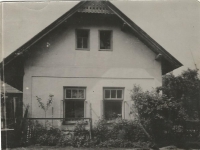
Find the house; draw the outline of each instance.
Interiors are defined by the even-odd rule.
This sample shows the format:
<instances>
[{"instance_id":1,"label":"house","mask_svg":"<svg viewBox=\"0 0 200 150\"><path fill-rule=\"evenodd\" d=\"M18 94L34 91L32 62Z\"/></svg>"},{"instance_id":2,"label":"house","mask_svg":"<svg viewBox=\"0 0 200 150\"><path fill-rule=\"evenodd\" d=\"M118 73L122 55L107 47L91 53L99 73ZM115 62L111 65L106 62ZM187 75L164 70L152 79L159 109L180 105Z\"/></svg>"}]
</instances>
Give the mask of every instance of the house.
<instances>
[{"instance_id":1,"label":"house","mask_svg":"<svg viewBox=\"0 0 200 150\"><path fill-rule=\"evenodd\" d=\"M114 5L108 1L82 1L68 11L63 15L7 57L2 62L3 67L2 72L4 75L4 81L19 90L23 91L23 103L30 105L29 113L31 118L45 118L44 111L38 107L36 96L42 99L45 104L50 94L54 95L51 107L46 113L46 118L63 118L64 120L60 125L58 121L53 121L55 125L65 128L70 125L70 119L79 118L91 118L93 123L98 119L103 117L108 120L112 120L119 117L125 119L134 119L130 115L131 100L130 95L134 84L140 85L145 91L162 85L162 75L167 73L183 65L155 41L129 18Z\"/></svg>"}]
</instances>

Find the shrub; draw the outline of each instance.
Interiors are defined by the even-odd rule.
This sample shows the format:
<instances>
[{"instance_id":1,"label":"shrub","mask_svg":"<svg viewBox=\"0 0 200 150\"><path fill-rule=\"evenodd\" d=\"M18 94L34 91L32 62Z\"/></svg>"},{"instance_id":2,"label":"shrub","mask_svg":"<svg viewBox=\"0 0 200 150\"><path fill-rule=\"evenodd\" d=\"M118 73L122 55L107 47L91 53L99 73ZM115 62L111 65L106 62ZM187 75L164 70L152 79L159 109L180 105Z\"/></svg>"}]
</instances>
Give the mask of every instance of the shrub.
<instances>
[{"instance_id":1,"label":"shrub","mask_svg":"<svg viewBox=\"0 0 200 150\"><path fill-rule=\"evenodd\" d=\"M56 146L62 134L60 129L53 127L48 127L50 128L45 127L37 122L36 122L32 125L33 127L32 134L31 139L30 139L32 144L37 144L45 146Z\"/></svg>"},{"instance_id":2,"label":"shrub","mask_svg":"<svg viewBox=\"0 0 200 150\"><path fill-rule=\"evenodd\" d=\"M151 136L156 142L162 145L163 143L161 142L165 142L165 144L173 144L177 139L176 134L173 129L177 122L182 122L188 118L188 116L181 102L180 101L176 101L173 97L170 98L163 94L162 95L158 93L155 91L150 91L152 92L147 91L143 92L139 86L134 86L132 97L133 102L134 100L134 105L132 109L132 113L136 116L139 122L143 125L145 129Z\"/></svg>"},{"instance_id":3,"label":"shrub","mask_svg":"<svg viewBox=\"0 0 200 150\"><path fill-rule=\"evenodd\" d=\"M110 136L108 136L112 139L117 139L126 140L130 141L135 142L147 141L148 139L147 137L142 130L136 121L130 120L121 119L117 119L111 126L111 128L109 132Z\"/></svg>"},{"instance_id":4,"label":"shrub","mask_svg":"<svg viewBox=\"0 0 200 150\"><path fill-rule=\"evenodd\" d=\"M145 149L143 148L148 148L149 146L149 144L145 142L133 142L126 140L114 139L116 140L112 139L108 139L110 140L102 142L99 144L99 147L114 148L141 148Z\"/></svg>"},{"instance_id":5,"label":"shrub","mask_svg":"<svg viewBox=\"0 0 200 150\"><path fill-rule=\"evenodd\" d=\"M100 119L100 121L99 119L93 129L93 136L97 142L98 143L102 142L109 139L109 133L110 131L107 124L107 121L103 119Z\"/></svg>"},{"instance_id":6,"label":"shrub","mask_svg":"<svg viewBox=\"0 0 200 150\"><path fill-rule=\"evenodd\" d=\"M74 147L85 147L90 146L90 142L89 137L90 139L89 135L89 131L85 129L85 122L83 121L78 121L75 126L75 128L73 132L74 132L74 136L71 140L71 145Z\"/></svg>"}]
</instances>

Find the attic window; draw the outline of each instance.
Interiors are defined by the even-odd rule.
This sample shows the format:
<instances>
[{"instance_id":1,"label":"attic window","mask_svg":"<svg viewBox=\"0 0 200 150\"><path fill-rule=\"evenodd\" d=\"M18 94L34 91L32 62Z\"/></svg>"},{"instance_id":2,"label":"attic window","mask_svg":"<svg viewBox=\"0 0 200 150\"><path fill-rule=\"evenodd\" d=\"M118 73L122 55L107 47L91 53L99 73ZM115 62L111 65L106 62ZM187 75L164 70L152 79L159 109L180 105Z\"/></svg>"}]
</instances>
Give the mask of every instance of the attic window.
<instances>
[{"instance_id":1,"label":"attic window","mask_svg":"<svg viewBox=\"0 0 200 150\"><path fill-rule=\"evenodd\" d=\"M102 30L100 31L99 32L99 47L100 45L99 49L102 50L112 50L112 31L110 30Z\"/></svg>"},{"instance_id":2,"label":"attic window","mask_svg":"<svg viewBox=\"0 0 200 150\"><path fill-rule=\"evenodd\" d=\"M81 50L88 50L89 48L89 30L85 29L77 29L76 32L76 49Z\"/></svg>"}]
</instances>

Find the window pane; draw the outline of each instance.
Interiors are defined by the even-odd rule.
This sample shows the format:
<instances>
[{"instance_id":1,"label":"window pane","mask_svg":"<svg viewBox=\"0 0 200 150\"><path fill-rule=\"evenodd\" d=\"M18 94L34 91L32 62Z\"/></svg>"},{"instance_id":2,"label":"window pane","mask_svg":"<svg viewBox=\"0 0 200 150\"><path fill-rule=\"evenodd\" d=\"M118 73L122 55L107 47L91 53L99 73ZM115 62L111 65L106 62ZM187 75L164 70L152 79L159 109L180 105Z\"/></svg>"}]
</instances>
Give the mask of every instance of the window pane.
<instances>
[{"instance_id":1,"label":"window pane","mask_svg":"<svg viewBox=\"0 0 200 150\"><path fill-rule=\"evenodd\" d=\"M117 98L122 98L122 90L117 90Z\"/></svg>"},{"instance_id":2,"label":"window pane","mask_svg":"<svg viewBox=\"0 0 200 150\"><path fill-rule=\"evenodd\" d=\"M72 98L78 98L78 93L76 89L74 90L72 90Z\"/></svg>"},{"instance_id":3,"label":"window pane","mask_svg":"<svg viewBox=\"0 0 200 150\"><path fill-rule=\"evenodd\" d=\"M116 98L116 90L111 90L111 98Z\"/></svg>"},{"instance_id":4,"label":"window pane","mask_svg":"<svg viewBox=\"0 0 200 150\"><path fill-rule=\"evenodd\" d=\"M111 49L111 31L100 31L100 49Z\"/></svg>"},{"instance_id":5,"label":"window pane","mask_svg":"<svg viewBox=\"0 0 200 150\"><path fill-rule=\"evenodd\" d=\"M84 37L83 40L83 48L87 48L88 43L88 39Z\"/></svg>"},{"instance_id":6,"label":"window pane","mask_svg":"<svg viewBox=\"0 0 200 150\"><path fill-rule=\"evenodd\" d=\"M88 43L89 31L87 30L77 30L76 35L77 33L76 37L77 35L77 48L88 48Z\"/></svg>"},{"instance_id":7,"label":"window pane","mask_svg":"<svg viewBox=\"0 0 200 150\"><path fill-rule=\"evenodd\" d=\"M77 48L82 48L82 44L83 46L82 42L82 38L78 37L77 40Z\"/></svg>"},{"instance_id":8,"label":"window pane","mask_svg":"<svg viewBox=\"0 0 200 150\"><path fill-rule=\"evenodd\" d=\"M84 98L84 90L79 90L79 93L78 98Z\"/></svg>"},{"instance_id":9,"label":"window pane","mask_svg":"<svg viewBox=\"0 0 200 150\"><path fill-rule=\"evenodd\" d=\"M110 90L105 90L105 98L110 98Z\"/></svg>"},{"instance_id":10,"label":"window pane","mask_svg":"<svg viewBox=\"0 0 200 150\"><path fill-rule=\"evenodd\" d=\"M65 104L65 117L68 118L74 118L75 116L75 106L73 101L66 101Z\"/></svg>"},{"instance_id":11,"label":"window pane","mask_svg":"<svg viewBox=\"0 0 200 150\"><path fill-rule=\"evenodd\" d=\"M75 117L78 118L83 118L84 116L84 101L76 101L75 104Z\"/></svg>"},{"instance_id":12,"label":"window pane","mask_svg":"<svg viewBox=\"0 0 200 150\"><path fill-rule=\"evenodd\" d=\"M71 90L66 90L66 98L71 98Z\"/></svg>"},{"instance_id":13,"label":"window pane","mask_svg":"<svg viewBox=\"0 0 200 150\"><path fill-rule=\"evenodd\" d=\"M105 118L108 120L112 120L117 118L121 118L122 114L122 102L116 101L111 102L107 101L105 101L104 104L105 109L103 110L105 110L104 115L105 113Z\"/></svg>"}]
</instances>

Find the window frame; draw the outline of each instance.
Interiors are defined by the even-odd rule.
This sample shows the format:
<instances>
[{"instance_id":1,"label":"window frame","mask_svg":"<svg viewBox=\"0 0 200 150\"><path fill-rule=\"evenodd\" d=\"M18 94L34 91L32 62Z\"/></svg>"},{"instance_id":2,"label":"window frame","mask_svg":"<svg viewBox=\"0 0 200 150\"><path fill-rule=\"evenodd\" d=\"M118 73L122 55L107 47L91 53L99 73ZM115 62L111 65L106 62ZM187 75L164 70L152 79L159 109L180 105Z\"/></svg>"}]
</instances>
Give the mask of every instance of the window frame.
<instances>
[{"instance_id":1,"label":"window frame","mask_svg":"<svg viewBox=\"0 0 200 150\"><path fill-rule=\"evenodd\" d=\"M64 100L86 100L86 87L75 86L71 87L73 86L65 86L64 89L64 93L63 97L64 95ZM80 90L78 89L83 89L84 93L84 98L74 98L70 97L72 98L67 98L66 95L66 91L67 89L71 89L71 91L74 89ZM71 93L72 95L72 92Z\"/></svg>"},{"instance_id":2,"label":"window frame","mask_svg":"<svg viewBox=\"0 0 200 150\"><path fill-rule=\"evenodd\" d=\"M113 51L113 30L99 30L98 33L98 45L99 51ZM100 32L102 32L103 31L107 31L108 32L109 31L111 35L110 38L111 38L110 41L110 49L101 49L100 46Z\"/></svg>"},{"instance_id":3,"label":"window frame","mask_svg":"<svg viewBox=\"0 0 200 150\"><path fill-rule=\"evenodd\" d=\"M90 29L75 29L75 49L78 50L89 51L90 49ZM78 48L78 35L77 37L78 33L77 35L78 31L82 31L80 30L84 31L82 30L87 31L88 31L88 37L87 44L87 48Z\"/></svg>"},{"instance_id":4,"label":"window frame","mask_svg":"<svg viewBox=\"0 0 200 150\"><path fill-rule=\"evenodd\" d=\"M103 90L103 100L112 100L110 101L118 100L123 101L124 99L124 87L104 87ZM111 98L111 90L116 90L116 98ZM121 98L117 98L117 90L122 90L122 97ZM106 90L110 90L110 98L106 98L105 96L105 92Z\"/></svg>"}]
</instances>

